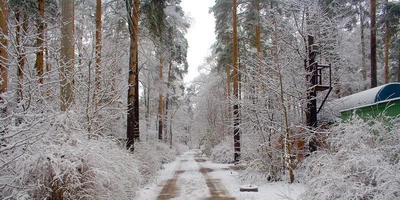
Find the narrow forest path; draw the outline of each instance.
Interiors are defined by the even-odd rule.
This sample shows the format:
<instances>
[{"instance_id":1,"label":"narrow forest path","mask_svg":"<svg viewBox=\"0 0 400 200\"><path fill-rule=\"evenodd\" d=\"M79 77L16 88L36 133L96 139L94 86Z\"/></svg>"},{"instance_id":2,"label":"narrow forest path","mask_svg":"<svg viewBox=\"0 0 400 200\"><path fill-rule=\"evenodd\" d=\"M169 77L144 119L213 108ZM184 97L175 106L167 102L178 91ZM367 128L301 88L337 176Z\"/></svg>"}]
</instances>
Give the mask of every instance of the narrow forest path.
<instances>
[{"instance_id":1,"label":"narrow forest path","mask_svg":"<svg viewBox=\"0 0 400 200\"><path fill-rule=\"evenodd\" d=\"M287 188L281 184L277 185L271 184L269 189L261 188L265 192L239 192L240 185L239 182L238 171L235 170L233 165L225 164L217 164L210 161L205 157L201 155L200 150L191 150L182 155L178 156L175 162L167 164L154 183L143 189L137 192L136 200L203 200L230 200L241 199L256 200L261 199L265 200L270 199L287 199L284 197L293 197L290 195L285 195L291 191L283 192Z\"/></svg>"}]
</instances>

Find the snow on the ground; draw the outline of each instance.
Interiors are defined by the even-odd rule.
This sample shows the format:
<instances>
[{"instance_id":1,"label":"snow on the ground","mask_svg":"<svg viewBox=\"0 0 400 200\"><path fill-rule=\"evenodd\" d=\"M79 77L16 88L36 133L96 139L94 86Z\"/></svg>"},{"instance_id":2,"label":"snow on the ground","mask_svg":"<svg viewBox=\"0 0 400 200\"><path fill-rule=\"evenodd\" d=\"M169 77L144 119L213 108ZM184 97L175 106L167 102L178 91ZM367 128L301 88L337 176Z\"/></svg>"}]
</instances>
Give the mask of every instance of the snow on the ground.
<instances>
[{"instance_id":1,"label":"snow on the ground","mask_svg":"<svg viewBox=\"0 0 400 200\"><path fill-rule=\"evenodd\" d=\"M168 178L173 177L175 171L178 164L177 160L174 160L176 161L164 165L163 168L165 168L161 171L160 171L158 175L154 180L139 191L137 193L135 199L140 200L144 200L148 199L148 200L157 198L158 194L161 190L161 189L163 182L167 180Z\"/></svg>"},{"instance_id":2,"label":"snow on the ground","mask_svg":"<svg viewBox=\"0 0 400 200\"><path fill-rule=\"evenodd\" d=\"M214 171L209 174L214 178L221 179L226 188L229 192L231 196L237 199L242 200L262 200L297 199L298 196L305 191L305 186L301 184L291 184L283 182L267 182L261 185L257 185L258 189L258 192L240 192L240 186L248 186L252 183L240 183L239 178L239 172L230 170L223 170L221 171ZM213 168L217 168L222 169L228 166L225 164L218 164L207 162L208 166L213 166Z\"/></svg>"},{"instance_id":3,"label":"snow on the ground","mask_svg":"<svg viewBox=\"0 0 400 200\"><path fill-rule=\"evenodd\" d=\"M155 200L159 195L167 180L174 178L176 171L182 171L183 173L178 175L177 186L178 184L178 197L172 199L180 199L184 200L191 199L200 199L204 197L209 195L208 189L202 174L199 171L199 167L194 159L194 155L197 154L197 151L188 151L182 155L178 156L174 162L164 165L164 169L160 172L158 177L154 181L144 188L137 192L135 200Z\"/></svg>"},{"instance_id":4,"label":"snow on the ground","mask_svg":"<svg viewBox=\"0 0 400 200\"><path fill-rule=\"evenodd\" d=\"M299 195L305 191L305 186L297 183L291 184L283 182L267 182L261 185L257 185L258 189L258 192L240 192L240 186L248 186L252 183L240 183L239 176L240 172L232 170L217 170L208 174L214 178L220 179L221 181L229 192L229 194L239 200L276 200L283 199L281 200L293 199L297 199ZM203 164L207 167L214 169L225 169L229 168L230 164L218 164L208 161Z\"/></svg>"},{"instance_id":5,"label":"snow on the ground","mask_svg":"<svg viewBox=\"0 0 400 200\"><path fill-rule=\"evenodd\" d=\"M226 196L233 197L239 200L266 200L293 199L297 199L300 194L305 191L305 186L301 184L290 184L282 182L267 182L258 186L258 192L240 192L240 187L245 183L240 183L239 175L240 171L231 170L230 164L217 164L210 161L201 162L197 162L196 159L199 154L199 150L191 150L180 156L173 162L165 165L163 170L159 174L155 181L138 192L135 199L138 200L154 200L158 197L166 182L172 178L176 178L177 193L175 197L170 199L178 200L199 199L205 199L210 197L210 192L206 182L206 178L200 171L201 167L211 169L206 176L212 179L219 179L226 192Z\"/></svg>"},{"instance_id":6,"label":"snow on the ground","mask_svg":"<svg viewBox=\"0 0 400 200\"><path fill-rule=\"evenodd\" d=\"M200 199L206 197L204 196L209 196L209 191L206 184L205 180L203 176L200 172L200 168L194 159L196 152L192 151L186 153L180 158L181 164L181 170L184 171L178 178L177 182L178 190L178 194L176 199Z\"/></svg>"}]
</instances>

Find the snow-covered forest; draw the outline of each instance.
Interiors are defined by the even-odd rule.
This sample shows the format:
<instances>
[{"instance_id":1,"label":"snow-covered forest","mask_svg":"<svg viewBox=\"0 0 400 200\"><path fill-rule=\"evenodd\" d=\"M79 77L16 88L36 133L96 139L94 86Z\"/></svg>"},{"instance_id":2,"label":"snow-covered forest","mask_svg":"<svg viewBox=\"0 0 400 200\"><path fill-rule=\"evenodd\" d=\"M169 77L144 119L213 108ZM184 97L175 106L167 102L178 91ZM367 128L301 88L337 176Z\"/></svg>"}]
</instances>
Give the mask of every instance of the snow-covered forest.
<instances>
[{"instance_id":1,"label":"snow-covered forest","mask_svg":"<svg viewBox=\"0 0 400 200\"><path fill-rule=\"evenodd\" d=\"M206 58L196 78L190 84L182 81L189 68L187 55L190 44L185 36L192 21L178 0L0 0L0 199L224 199L356 199L370 199L389 200L400 198L400 130L400 115L388 117L384 111L376 117L365 118L354 113L350 120L341 120L337 110L327 109L336 100L377 86L400 81L400 1L385 0L217 0L209 10L215 17L216 42L210 48L210 56ZM246 184L259 185L259 193L240 193L239 186Z\"/></svg>"}]
</instances>

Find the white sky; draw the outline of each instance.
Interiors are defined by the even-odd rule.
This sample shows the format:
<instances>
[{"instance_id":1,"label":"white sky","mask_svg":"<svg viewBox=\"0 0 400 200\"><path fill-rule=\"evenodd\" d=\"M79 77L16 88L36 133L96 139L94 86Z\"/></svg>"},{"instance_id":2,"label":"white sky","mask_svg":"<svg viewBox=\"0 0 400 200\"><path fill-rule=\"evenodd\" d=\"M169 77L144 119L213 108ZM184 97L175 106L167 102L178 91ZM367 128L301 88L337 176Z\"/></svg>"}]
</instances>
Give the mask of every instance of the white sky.
<instances>
[{"instance_id":1,"label":"white sky","mask_svg":"<svg viewBox=\"0 0 400 200\"><path fill-rule=\"evenodd\" d=\"M205 63L206 57L210 55L211 51L210 50L211 45L215 42L215 36L214 32L215 26L215 20L213 14L208 12L210 8L215 4L214 0L182 0L181 5L185 13L191 20L191 25L187 32L186 37L188 41L189 46L187 59L189 64L188 74L184 78L184 82L187 83L192 81L199 74L198 69L201 65Z\"/></svg>"}]
</instances>

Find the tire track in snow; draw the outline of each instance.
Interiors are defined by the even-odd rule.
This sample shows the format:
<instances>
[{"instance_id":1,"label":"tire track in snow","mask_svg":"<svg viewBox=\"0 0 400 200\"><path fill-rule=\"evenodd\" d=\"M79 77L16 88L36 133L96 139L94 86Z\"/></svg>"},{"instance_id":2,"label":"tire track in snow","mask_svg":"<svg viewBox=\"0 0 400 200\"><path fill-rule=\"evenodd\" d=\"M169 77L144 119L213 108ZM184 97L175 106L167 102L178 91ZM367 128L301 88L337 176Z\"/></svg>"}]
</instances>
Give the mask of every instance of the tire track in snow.
<instances>
[{"instance_id":1,"label":"tire track in snow","mask_svg":"<svg viewBox=\"0 0 400 200\"><path fill-rule=\"evenodd\" d=\"M219 179L214 179L209 177L208 173L214 171L213 169L204 167L200 167L200 173L202 173L206 181L207 186L211 195L211 197L205 199L208 200L235 200L235 198L231 197L228 196L228 192L227 191ZM195 158L196 162L201 163L201 162L205 162L206 160L202 158Z\"/></svg>"},{"instance_id":2,"label":"tire track in snow","mask_svg":"<svg viewBox=\"0 0 400 200\"><path fill-rule=\"evenodd\" d=\"M179 188L178 188L176 183L179 175L185 172L184 170L177 170L176 172L175 170L174 177L172 178L167 180L158 197L157 196L157 200L168 200L173 198L176 197L179 192Z\"/></svg>"},{"instance_id":3,"label":"tire track in snow","mask_svg":"<svg viewBox=\"0 0 400 200\"><path fill-rule=\"evenodd\" d=\"M229 196L229 194L220 179L211 178L208 173L212 172L216 170L223 170L225 169L203 167L205 166L201 165L207 161L204 157L202 157L197 153L192 152L185 155L184 159L180 160L177 168L182 170L175 170L173 177L165 181L165 183L158 195L156 200L184 199L220 200L235 200L235 198ZM207 193L207 188L209 192Z\"/></svg>"}]
</instances>

